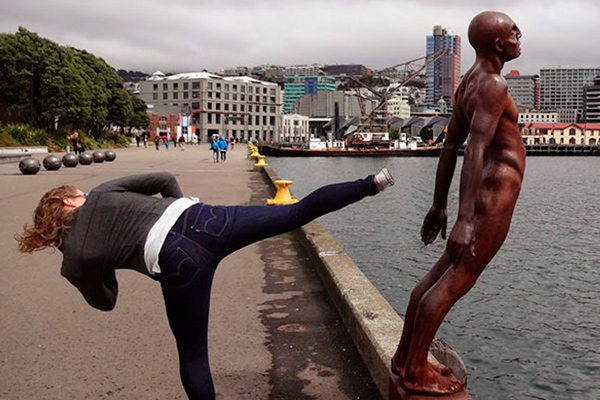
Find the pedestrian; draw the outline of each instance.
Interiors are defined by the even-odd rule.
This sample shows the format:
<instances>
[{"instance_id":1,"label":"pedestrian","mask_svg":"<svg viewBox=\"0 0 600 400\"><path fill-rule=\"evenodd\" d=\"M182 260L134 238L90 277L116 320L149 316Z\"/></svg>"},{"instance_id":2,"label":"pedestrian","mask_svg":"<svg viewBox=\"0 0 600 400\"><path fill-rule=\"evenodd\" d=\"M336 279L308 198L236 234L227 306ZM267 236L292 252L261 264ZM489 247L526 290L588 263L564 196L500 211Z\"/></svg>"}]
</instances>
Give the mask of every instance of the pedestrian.
<instances>
[{"instance_id":1,"label":"pedestrian","mask_svg":"<svg viewBox=\"0 0 600 400\"><path fill-rule=\"evenodd\" d=\"M279 206L212 206L184 196L174 175L168 172L130 176L106 182L86 193L74 186L63 186L50 190L43 196L34 212L34 222L16 237L20 252L29 253L49 247L59 249L63 255L61 275L77 288L90 306L103 311L110 311L116 306L118 285L115 270L131 269L160 282L170 327L176 340L180 363L180 375L187 395L192 399L213 400L215 394L209 366L207 334L211 285L219 262L228 255L254 242L296 229L314 219L376 194L395 183L386 168L376 174L355 181L322 186L296 204Z\"/></svg>"},{"instance_id":2,"label":"pedestrian","mask_svg":"<svg viewBox=\"0 0 600 400\"><path fill-rule=\"evenodd\" d=\"M143 135L143 142L144 148L147 148L148 136L147 132L146 134L145 132Z\"/></svg>"},{"instance_id":3,"label":"pedestrian","mask_svg":"<svg viewBox=\"0 0 600 400\"><path fill-rule=\"evenodd\" d=\"M211 149L213 152L213 162L219 163L219 148L218 141L214 138L213 137L211 144Z\"/></svg>"},{"instance_id":4,"label":"pedestrian","mask_svg":"<svg viewBox=\"0 0 600 400\"><path fill-rule=\"evenodd\" d=\"M185 139L183 135L181 135L178 140L181 151L185 150Z\"/></svg>"},{"instance_id":5,"label":"pedestrian","mask_svg":"<svg viewBox=\"0 0 600 400\"><path fill-rule=\"evenodd\" d=\"M221 136L218 142L220 157L221 161L226 162L226 156L228 148L228 145L224 137L222 136Z\"/></svg>"},{"instance_id":6,"label":"pedestrian","mask_svg":"<svg viewBox=\"0 0 600 400\"><path fill-rule=\"evenodd\" d=\"M156 135L154 140L155 144L155 147L157 151L159 150L160 146L161 137L158 135Z\"/></svg>"},{"instance_id":7,"label":"pedestrian","mask_svg":"<svg viewBox=\"0 0 600 400\"><path fill-rule=\"evenodd\" d=\"M138 133L135 137L135 139L138 149L140 146L140 141L141 139L139 134Z\"/></svg>"}]
</instances>

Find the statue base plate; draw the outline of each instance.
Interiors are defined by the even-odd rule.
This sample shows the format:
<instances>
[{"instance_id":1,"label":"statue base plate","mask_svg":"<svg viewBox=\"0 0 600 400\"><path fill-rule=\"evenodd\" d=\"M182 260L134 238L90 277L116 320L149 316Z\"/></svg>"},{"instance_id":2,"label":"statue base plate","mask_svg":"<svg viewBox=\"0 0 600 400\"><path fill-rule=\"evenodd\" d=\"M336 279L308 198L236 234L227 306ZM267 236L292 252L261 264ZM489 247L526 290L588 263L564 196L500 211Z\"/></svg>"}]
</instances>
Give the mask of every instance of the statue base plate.
<instances>
[{"instance_id":1,"label":"statue base plate","mask_svg":"<svg viewBox=\"0 0 600 400\"><path fill-rule=\"evenodd\" d=\"M437 396L417 394L410 393L405 391L400 385L398 376L390 372L389 389L389 400L461 400L474 400L464 388L460 391L456 393L451 395L441 396Z\"/></svg>"}]
</instances>

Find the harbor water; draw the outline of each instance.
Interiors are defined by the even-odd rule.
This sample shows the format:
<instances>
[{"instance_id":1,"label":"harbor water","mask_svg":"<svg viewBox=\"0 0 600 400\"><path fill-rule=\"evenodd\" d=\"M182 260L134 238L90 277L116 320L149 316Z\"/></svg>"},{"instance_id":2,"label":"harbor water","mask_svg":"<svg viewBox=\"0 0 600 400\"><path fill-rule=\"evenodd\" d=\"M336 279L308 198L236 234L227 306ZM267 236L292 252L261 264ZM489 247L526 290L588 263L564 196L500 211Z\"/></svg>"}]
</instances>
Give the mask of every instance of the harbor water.
<instances>
[{"instance_id":1,"label":"harbor water","mask_svg":"<svg viewBox=\"0 0 600 400\"><path fill-rule=\"evenodd\" d=\"M448 314L437 336L446 340L462 357L467 367L469 392L477 399L600 399L600 284L597 240L600 236L600 157L529 157L525 177L509 235L503 247L484 272L476 285ZM394 308L403 316L411 289L432 266L443 252L445 242L439 237L431 246L421 244L419 233L422 221L432 202L437 158L270 158L266 159L281 179L292 179L291 191L295 197L301 198L320 185L359 178L387 166L396 179L396 185L381 194L318 220L334 237ZM448 206L449 230L456 218L460 159L450 193Z\"/></svg>"}]
</instances>

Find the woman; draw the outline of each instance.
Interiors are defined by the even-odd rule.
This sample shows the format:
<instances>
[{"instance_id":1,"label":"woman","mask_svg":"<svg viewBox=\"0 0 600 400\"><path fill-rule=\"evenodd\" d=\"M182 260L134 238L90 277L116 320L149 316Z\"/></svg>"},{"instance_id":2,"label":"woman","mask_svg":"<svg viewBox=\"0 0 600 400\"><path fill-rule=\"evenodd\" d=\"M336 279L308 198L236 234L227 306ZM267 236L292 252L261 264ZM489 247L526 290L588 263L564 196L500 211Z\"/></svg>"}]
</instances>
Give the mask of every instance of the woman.
<instances>
[{"instance_id":1,"label":"woman","mask_svg":"<svg viewBox=\"0 0 600 400\"><path fill-rule=\"evenodd\" d=\"M17 236L20 251L29 253L49 247L58 248L63 254L61 273L77 288L92 307L106 311L112 310L115 306L117 295L116 269L133 269L160 282L171 329L176 339L180 363L180 373L184 388L191 399L214 399L215 393L208 363L207 330L211 284L217 266L224 257L251 243L295 229L322 215L340 209L365 197L375 195L395 182L386 168L379 173L356 181L330 185L318 189L296 204L283 206L210 206L190 197L184 197L175 177L170 172L123 177L100 185L87 194L73 186L63 186L48 191L41 199L34 213L34 223Z\"/></svg>"}]
</instances>

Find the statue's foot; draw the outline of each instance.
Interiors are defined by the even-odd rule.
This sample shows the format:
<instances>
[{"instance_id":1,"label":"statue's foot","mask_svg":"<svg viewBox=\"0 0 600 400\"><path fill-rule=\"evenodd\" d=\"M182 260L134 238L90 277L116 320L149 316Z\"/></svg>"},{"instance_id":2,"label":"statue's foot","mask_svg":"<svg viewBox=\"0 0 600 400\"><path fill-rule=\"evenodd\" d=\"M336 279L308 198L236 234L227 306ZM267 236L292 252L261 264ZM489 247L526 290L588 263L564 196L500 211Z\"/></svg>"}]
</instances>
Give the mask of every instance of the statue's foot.
<instances>
[{"instance_id":1,"label":"statue's foot","mask_svg":"<svg viewBox=\"0 0 600 400\"><path fill-rule=\"evenodd\" d=\"M429 366L432 368L441 375L444 376L448 376L452 374L453 372L452 368L440 363L435 364L433 363L429 363ZM392 360L391 365L391 372L398 376L403 376L404 374L404 368L396 365L394 361L395 360Z\"/></svg>"},{"instance_id":2,"label":"statue's foot","mask_svg":"<svg viewBox=\"0 0 600 400\"><path fill-rule=\"evenodd\" d=\"M463 384L457 380L454 376L450 374L444 375L439 372L429 363L425 369L421 373L409 374L404 373L399 381L400 385L408 392L416 394L421 394L433 396L439 396L450 395L458 392L463 388Z\"/></svg>"}]
</instances>

